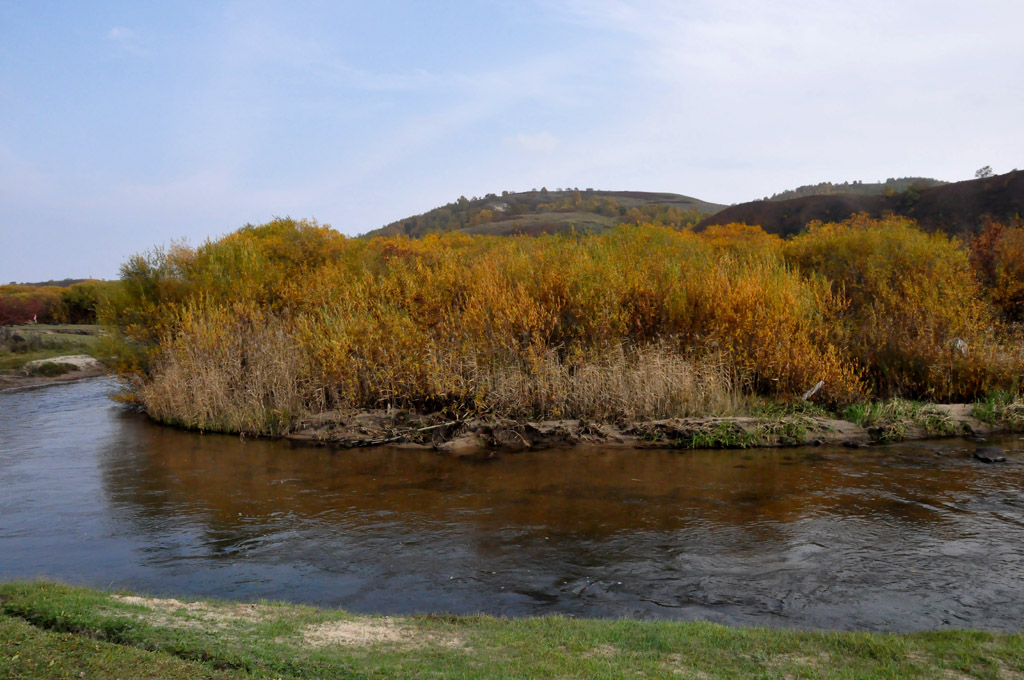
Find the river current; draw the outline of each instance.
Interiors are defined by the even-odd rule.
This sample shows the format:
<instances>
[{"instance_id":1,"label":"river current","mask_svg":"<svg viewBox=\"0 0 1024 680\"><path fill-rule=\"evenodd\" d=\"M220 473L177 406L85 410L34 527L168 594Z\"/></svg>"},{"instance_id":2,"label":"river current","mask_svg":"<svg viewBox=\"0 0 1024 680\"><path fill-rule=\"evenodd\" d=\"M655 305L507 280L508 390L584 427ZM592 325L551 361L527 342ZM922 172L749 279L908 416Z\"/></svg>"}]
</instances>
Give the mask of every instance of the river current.
<instances>
[{"instance_id":1,"label":"river current","mask_svg":"<svg viewBox=\"0 0 1024 680\"><path fill-rule=\"evenodd\" d=\"M104 588L124 588L151 594L301 602L378 613L437 612L707 620L733 625L763 625L813 629L909 631L951 628L1020 631L1024 620L1024 452L1020 435L990 440L1010 451L1004 464L984 465L971 458L972 442L949 440L853 450L838 448L690 452L596 449L553 450L464 458L397 448L338 450L296 447L284 442L185 432L154 424L110 401L112 380L97 379L35 389L0 392L0 580L43 577Z\"/></svg>"}]
</instances>

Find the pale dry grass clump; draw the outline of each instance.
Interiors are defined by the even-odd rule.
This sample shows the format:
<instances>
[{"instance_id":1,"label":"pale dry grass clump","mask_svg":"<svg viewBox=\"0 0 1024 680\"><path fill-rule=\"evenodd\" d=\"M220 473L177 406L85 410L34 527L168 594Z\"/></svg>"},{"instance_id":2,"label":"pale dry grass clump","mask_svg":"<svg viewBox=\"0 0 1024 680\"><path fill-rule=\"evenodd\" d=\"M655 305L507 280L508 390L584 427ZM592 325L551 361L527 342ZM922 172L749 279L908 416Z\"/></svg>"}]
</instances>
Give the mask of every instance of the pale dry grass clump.
<instances>
[{"instance_id":1,"label":"pale dry grass clump","mask_svg":"<svg viewBox=\"0 0 1024 680\"><path fill-rule=\"evenodd\" d=\"M148 622L173 627L196 628L205 626L218 630L226 630L229 625L237 622L250 623L260 623L273 618L281 609L264 605L240 603L221 605L216 605L203 601L183 601L172 598L159 598L125 595L112 595L111 599L121 603L144 607L152 612L144 617Z\"/></svg>"},{"instance_id":2,"label":"pale dry grass clump","mask_svg":"<svg viewBox=\"0 0 1024 680\"><path fill-rule=\"evenodd\" d=\"M425 647L455 649L463 648L465 641L458 635L436 631L428 631L416 626L397 621L391 617L360 617L352 620L329 621L309 626L303 631L303 642L310 647L318 648L334 646L353 647L384 646L396 647L402 649L413 649Z\"/></svg>"},{"instance_id":3,"label":"pale dry grass clump","mask_svg":"<svg viewBox=\"0 0 1024 680\"><path fill-rule=\"evenodd\" d=\"M164 342L164 351L155 363L150 379L138 388L141 401L153 419L202 430L278 435L286 433L297 417L329 407L378 408L385 404L415 408L429 404L456 404L460 409L517 418L546 419L568 418L601 421L624 421L700 415L729 415L742 412L746 401L736 369L722 352L690 357L665 345L623 346L566 358L551 350L536 358L509 357L484 361L434 347L428 353L434 357L418 375L397 385L393 375L353 365L363 387L358 391L347 391L324 375L313 372L299 342L281 319L249 311L245 313L189 309L177 336Z\"/></svg>"}]
</instances>

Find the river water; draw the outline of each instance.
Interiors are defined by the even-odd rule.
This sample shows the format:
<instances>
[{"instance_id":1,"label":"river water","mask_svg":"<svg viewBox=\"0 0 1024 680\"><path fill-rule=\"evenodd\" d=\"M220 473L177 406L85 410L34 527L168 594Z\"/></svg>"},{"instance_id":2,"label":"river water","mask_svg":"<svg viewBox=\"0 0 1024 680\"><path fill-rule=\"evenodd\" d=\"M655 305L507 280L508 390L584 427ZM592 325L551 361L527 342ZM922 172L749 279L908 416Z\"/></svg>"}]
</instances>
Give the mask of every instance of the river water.
<instances>
[{"instance_id":1,"label":"river water","mask_svg":"<svg viewBox=\"0 0 1024 680\"><path fill-rule=\"evenodd\" d=\"M854 450L837 448L696 452L573 449L464 458L400 449L327 450L220 435L200 435L158 426L108 400L114 383L98 379L36 389L0 392L0 580L49 577L73 583L165 594L245 599L265 598L343 607L356 612L434 612L696 619L739 625L904 631L958 627L1011 631L1024 628L1024 453L1011 452L1006 464L982 465L967 453L975 444L954 440ZM1016 435L991 440L1008 449L1024 448Z\"/></svg>"}]
</instances>

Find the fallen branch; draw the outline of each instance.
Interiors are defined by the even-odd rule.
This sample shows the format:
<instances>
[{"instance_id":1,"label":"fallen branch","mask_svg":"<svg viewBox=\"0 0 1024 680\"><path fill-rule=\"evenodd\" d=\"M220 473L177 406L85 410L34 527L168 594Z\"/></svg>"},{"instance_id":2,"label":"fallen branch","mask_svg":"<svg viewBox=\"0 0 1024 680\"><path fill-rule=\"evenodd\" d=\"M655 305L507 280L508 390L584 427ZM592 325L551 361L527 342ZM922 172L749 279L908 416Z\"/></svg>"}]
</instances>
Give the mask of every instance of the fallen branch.
<instances>
[{"instance_id":1,"label":"fallen branch","mask_svg":"<svg viewBox=\"0 0 1024 680\"><path fill-rule=\"evenodd\" d=\"M391 443L404 439L414 433L420 433L436 429L463 423L463 420L456 420L411 430L408 430L401 434L389 438L373 440L365 440L358 445L360 446L373 446Z\"/></svg>"}]
</instances>

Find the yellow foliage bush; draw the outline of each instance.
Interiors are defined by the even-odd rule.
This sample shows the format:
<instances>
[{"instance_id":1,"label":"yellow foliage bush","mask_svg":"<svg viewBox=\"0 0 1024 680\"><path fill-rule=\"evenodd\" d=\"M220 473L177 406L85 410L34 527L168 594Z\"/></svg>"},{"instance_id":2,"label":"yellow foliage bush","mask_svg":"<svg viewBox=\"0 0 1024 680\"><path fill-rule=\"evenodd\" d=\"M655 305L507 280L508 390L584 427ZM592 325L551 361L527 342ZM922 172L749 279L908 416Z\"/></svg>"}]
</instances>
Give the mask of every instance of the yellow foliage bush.
<instances>
[{"instance_id":1,"label":"yellow foliage bush","mask_svg":"<svg viewBox=\"0 0 1024 680\"><path fill-rule=\"evenodd\" d=\"M118 329L126 373L137 376L138 394L153 417L207 429L279 432L300 412L332 408L395 406L540 418L628 419L733 412L747 395L792 399L824 380L816 399L833 406L875 394L948 398L1010 385L1013 349L1001 343L964 250L947 238L925 234L905 221L858 218L839 224L817 225L789 243L746 225L728 225L699 234L651 225L623 226L603 235L506 237L435 234L416 240L399 237L350 240L317 223L287 220L247 228L194 249L176 246L133 258L122 269L123 293L107 302L103 316Z\"/></svg>"},{"instance_id":2,"label":"yellow foliage bush","mask_svg":"<svg viewBox=\"0 0 1024 680\"><path fill-rule=\"evenodd\" d=\"M974 398L990 390L1011 385L1019 379L1020 369L1000 337L997 320L985 298L964 246L941 233L924 233L912 221L895 217L875 221L862 214L840 223L811 223L803 234L784 244L785 258L802 271L831 280L850 303L838 330L847 353L866 369L869 382L878 396L896 396L942 400Z\"/></svg>"},{"instance_id":3,"label":"yellow foliage bush","mask_svg":"<svg viewBox=\"0 0 1024 680\"><path fill-rule=\"evenodd\" d=\"M990 222L972 244L972 260L987 286L993 302L1009 322L1016 323L1024 322L1024 218L1019 218L1007 224L996 222Z\"/></svg>"},{"instance_id":4,"label":"yellow foliage bush","mask_svg":"<svg viewBox=\"0 0 1024 680\"><path fill-rule=\"evenodd\" d=\"M700 234L710 244L716 248L723 249L742 255L780 255L784 242L779 236L765 232L761 227L735 223L730 223L725 225L710 225Z\"/></svg>"}]
</instances>

